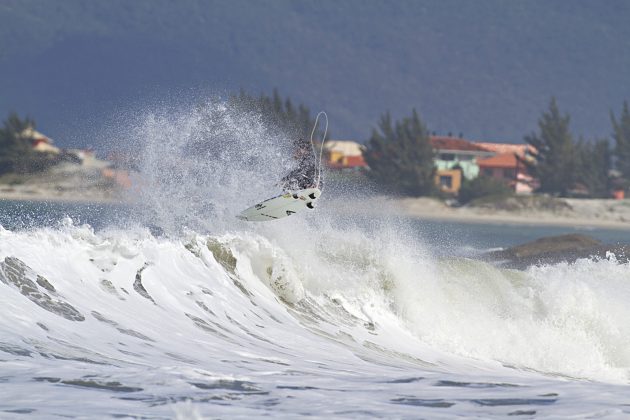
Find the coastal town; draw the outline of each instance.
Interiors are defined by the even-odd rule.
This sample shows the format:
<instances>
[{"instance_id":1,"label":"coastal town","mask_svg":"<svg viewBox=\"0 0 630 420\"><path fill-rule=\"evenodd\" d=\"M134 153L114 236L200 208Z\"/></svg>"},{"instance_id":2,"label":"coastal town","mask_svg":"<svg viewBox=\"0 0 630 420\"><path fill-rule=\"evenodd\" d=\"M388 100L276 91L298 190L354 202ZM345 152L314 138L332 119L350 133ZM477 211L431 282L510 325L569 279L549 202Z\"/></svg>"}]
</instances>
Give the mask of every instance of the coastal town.
<instances>
[{"instance_id":1,"label":"coastal town","mask_svg":"<svg viewBox=\"0 0 630 420\"><path fill-rule=\"evenodd\" d=\"M90 189L100 189L106 197L113 198L118 197L116 190L122 191L131 187L131 179L129 169L121 169L118 156L112 153L109 160L98 159L92 149L64 149L57 147L52 139L29 126L21 135L25 142L30 143L33 151L55 157L61 163L48 171L46 177L38 180L39 185L45 180L49 185L54 183L54 191L49 191L42 185L35 189L35 179L43 177L22 177L24 182L16 182L16 177L4 176L0 192L3 199L38 199L40 195L55 199L96 199L99 191L93 191L90 195ZM527 145L473 141L459 137L439 136L431 136L430 141L435 153L435 184L443 192L457 196L464 179L473 180L482 174L502 181L517 194L531 194L536 186L536 180L528 174L526 166L522 163L531 147ZM357 141L347 140L328 140L324 145L325 164L330 171L350 172L364 172L370 170L363 156L366 147ZM623 198L623 190L616 194L616 198ZM51 180L51 173L61 175Z\"/></svg>"},{"instance_id":2,"label":"coastal town","mask_svg":"<svg viewBox=\"0 0 630 420\"><path fill-rule=\"evenodd\" d=\"M394 215L423 219L475 223L573 226L630 229L630 203L624 199L623 188L612 190L610 198L579 198L580 190L577 197L556 197L535 193L539 181L530 175L524 162L532 148L528 145L466 140L460 137L444 136L429 136L430 141L435 153L435 185L448 196L456 197L464 180L471 180L481 176L491 177L505 184L513 194L476 201L463 206L456 201L446 200L430 197L387 197L383 195L359 199L362 203L359 207L365 212L379 216ZM332 170L348 173L367 171L368 167L363 156L365 146L355 141L330 141L325 144L328 167ZM614 171L611 176L617 175Z\"/></svg>"},{"instance_id":3,"label":"coastal town","mask_svg":"<svg viewBox=\"0 0 630 420\"><path fill-rule=\"evenodd\" d=\"M528 172L523 160L527 158L527 152L532 150L531 146L523 144L500 143L468 140L460 137L431 135L429 139L436 156L434 163L436 168L435 177L435 184L443 192L457 195L464 179L471 180L481 175L491 177L502 181L517 194L532 194L536 187L536 181ZM352 171L364 171L369 169L363 155L365 146L355 141L347 140L329 140L324 146L327 158L327 167L333 170ZM623 192L618 196L623 198Z\"/></svg>"},{"instance_id":4,"label":"coastal town","mask_svg":"<svg viewBox=\"0 0 630 420\"><path fill-rule=\"evenodd\" d=\"M625 198L626 182L622 137L617 140L615 165L611 165L609 147L607 143L603 164L596 168L590 161L597 161L594 146L562 139L569 164L562 162L564 155L544 157L543 153L549 153L549 145L534 146L535 140L520 144L468 139L461 135L428 133L414 111L412 117L397 121L395 131L386 118L381 126L382 133L413 133L402 137L387 138L387 153L378 150L384 140L376 131L368 141L326 139L321 145L327 173L332 182L350 187L349 192L371 185L371 193L362 196L364 211L400 215L417 218L492 223L529 223L629 228L630 206ZM105 159L96 156L92 149L59 148L53 139L35 129L34 122L11 115L2 130L0 185L0 199L11 200L120 203L130 200L138 170L128 153L110 151ZM306 133L313 124L306 107L299 105L297 114L289 99L283 101L275 91L273 96L250 97L242 93L238 99L263 115L271 116L268 123L281 129L297 125ZM616 129L630 123L630 113L625 105ZM555 115L562 122L554 100L548 113L542 119ZM411 155L402 160L396 158L397 146ZM549 185L549 178L563 178L564 186ZM398 165L383 172L382 165ZM556 162L550 165L545 159ZM386 200L390 205L381 205Z\"/></svg>"},{"instance_id":5,"label":"coastal town","mask_svg":"<svg viewBox=\"0 0 630 420\"><path fill-rule=\"evenodd\" d=\"M29 125L19 132L18 140L25 146L13 160L15 164L30 154L33 161L38 162L45 169L15 168L3 170L0 176L0 199L9 200L57 201L72 202L111 202L120 200L124 191L131 187L130 172L126 169L120 168L116 162L97 158L92 149L64 148L57 147L53 140ZM5 143L4 148L5 154L10 147ZM5 168L12 162L4 162Z\"/></svg>"}]
</instances>

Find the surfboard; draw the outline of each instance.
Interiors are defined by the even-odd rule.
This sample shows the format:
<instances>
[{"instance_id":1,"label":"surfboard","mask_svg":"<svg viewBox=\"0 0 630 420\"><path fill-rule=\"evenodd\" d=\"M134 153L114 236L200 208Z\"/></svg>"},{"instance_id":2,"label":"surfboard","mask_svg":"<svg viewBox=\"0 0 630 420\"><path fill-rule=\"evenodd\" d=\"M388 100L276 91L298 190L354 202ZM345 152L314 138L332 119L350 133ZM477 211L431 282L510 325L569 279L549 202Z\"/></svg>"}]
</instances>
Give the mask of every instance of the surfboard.
<instances>
[{"instance_id":1,"label":"surfboard","mask_svg":"<svg viewBox=\"0 0 630 420\"><path fill-rule=\"evenodd\" d=\"M310 188L292 192L288 192L268 199L246 209L236 216L238 219L249 221L266 221L280 219L305 210L314 208L314 203L322 193L318 188Z\"/></svg>"}]
</instances>

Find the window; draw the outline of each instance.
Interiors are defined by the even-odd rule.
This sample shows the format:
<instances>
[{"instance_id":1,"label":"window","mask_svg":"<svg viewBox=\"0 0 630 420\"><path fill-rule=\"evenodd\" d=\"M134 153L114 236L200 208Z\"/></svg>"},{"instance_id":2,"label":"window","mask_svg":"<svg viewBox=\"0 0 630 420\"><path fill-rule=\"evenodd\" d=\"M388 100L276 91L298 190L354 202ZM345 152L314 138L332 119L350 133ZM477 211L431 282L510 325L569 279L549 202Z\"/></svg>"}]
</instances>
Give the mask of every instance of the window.
<instances>
[{"instance_id":1,"label":"window","mask_svg":"<svg viewBox=\"0 0 630 420\"><path fill-rule=\"evenodd\" d=\"M439 157L440 159L446 161L451 161L455 160L455 155L451 153L443 153L439 155Z\"/></svg>"},{"instance_id":2,"label":"window","mask_svg":"<svg viewBox=\"0 0 630 420\"><path fill-rule=\"evenodd\" d=\"M452 187L452 176L448 175L441 175L439 179L440 186L444 188L451 189Z\"/></svg>"},{"instance_id":3,"label":"window","mask_svg":"<svg viewBox=\"0 0 630 420\"><path fill-rule=\"evenodd\" d=\"M503 173L503 177L509 179L515 179L516 177L516 173L515 169L504 169Z\"/></svg>"},{"instance_id":4,"label":"window","mask_svg":"<svg viewBox=\"0 0 630 420\"><path fill-rule=\"evenodd\" d=\"M483 175L488 177L492 177L493 175L493 169L489 168L484 168L483 171Z\"/></svg>"}]
</instances>

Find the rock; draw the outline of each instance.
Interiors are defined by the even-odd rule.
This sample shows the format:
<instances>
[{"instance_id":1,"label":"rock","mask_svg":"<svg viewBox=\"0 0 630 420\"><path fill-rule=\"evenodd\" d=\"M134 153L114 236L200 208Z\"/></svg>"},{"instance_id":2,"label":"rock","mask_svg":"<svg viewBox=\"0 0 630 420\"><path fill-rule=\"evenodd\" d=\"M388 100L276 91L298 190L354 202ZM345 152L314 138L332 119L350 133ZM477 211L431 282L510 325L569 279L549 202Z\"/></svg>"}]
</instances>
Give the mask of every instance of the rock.
<instances>
[{"instance_id":1,"label":"rock","mask_svg":"<svg viewBox=\"0 0 630 420\"><path fill-rule=\"evenodd\" d=\"M614 253L618 261L627 261L630 254L630 245L606 245L589 236L580 234L563 235L543 238L524 244L516 246L503 250L490 252L484 255L484 259L497 262L506 267L524 269L530 266L540 264L556 264L562 262L573 262L581 258L605 258L608 253Z\"/></svg>"},{"instance_id":2,"label":"rock","mask_svg":"<svg viewBox=\"0 0 630 420\"><path fill-rule=\"evenodd\" d=\"M548 253L569 252L573 252L600 246L601 242L589 236L578 234L567 234L558 236L546 237L527 243L496 252L500 256L511 258L526 258L534 256L544 255Z\"/></svg>"}]
</instances>

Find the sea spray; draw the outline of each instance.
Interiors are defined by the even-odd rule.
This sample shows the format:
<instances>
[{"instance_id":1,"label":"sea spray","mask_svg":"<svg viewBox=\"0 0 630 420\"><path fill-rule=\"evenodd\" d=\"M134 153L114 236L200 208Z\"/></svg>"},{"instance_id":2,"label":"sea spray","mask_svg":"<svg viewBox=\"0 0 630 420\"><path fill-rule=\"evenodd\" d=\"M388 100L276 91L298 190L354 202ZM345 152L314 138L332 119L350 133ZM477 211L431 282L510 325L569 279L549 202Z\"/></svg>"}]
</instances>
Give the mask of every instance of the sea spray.
<instances>
[{"instance_id":1,"label":"sea spray","mask_svg":"<svg viewBox=\"0 0 630 420\"><path fill-rule=\"evenodd\" d=\"M482 262L462 259L440 261L433 278L416 278L412 281L398 277L398 287L394 289L397 305L412 331L433 347L472 358L498 361L508 366L573 377L626 382L630 377L630 331L627 323L630 313L626 304L630 290L630 266L611 260L580 260L575 263L531 268L524 272L496 268Z\"/></svg>"},{"instance_id":2,"label":"sea spray","mask_svg":"<svg viewBox=\"0 0 630 420\"><path fill-rule=\"evenodd\" d=\"M162 107L149 112L141 111L125 118L124 129L116 128L116 146L131 156L134 185L127 196L134 205L133 219L168 233L180 233L184 227L199 231L220 230L234 225L234 215L244 208L278 192L278 182L290 165L291 153L287 150L293 135L264 124L262 116L253 111L246 112L236 105L215 100L193 107Z\"/></svg>"}]
</instances>

